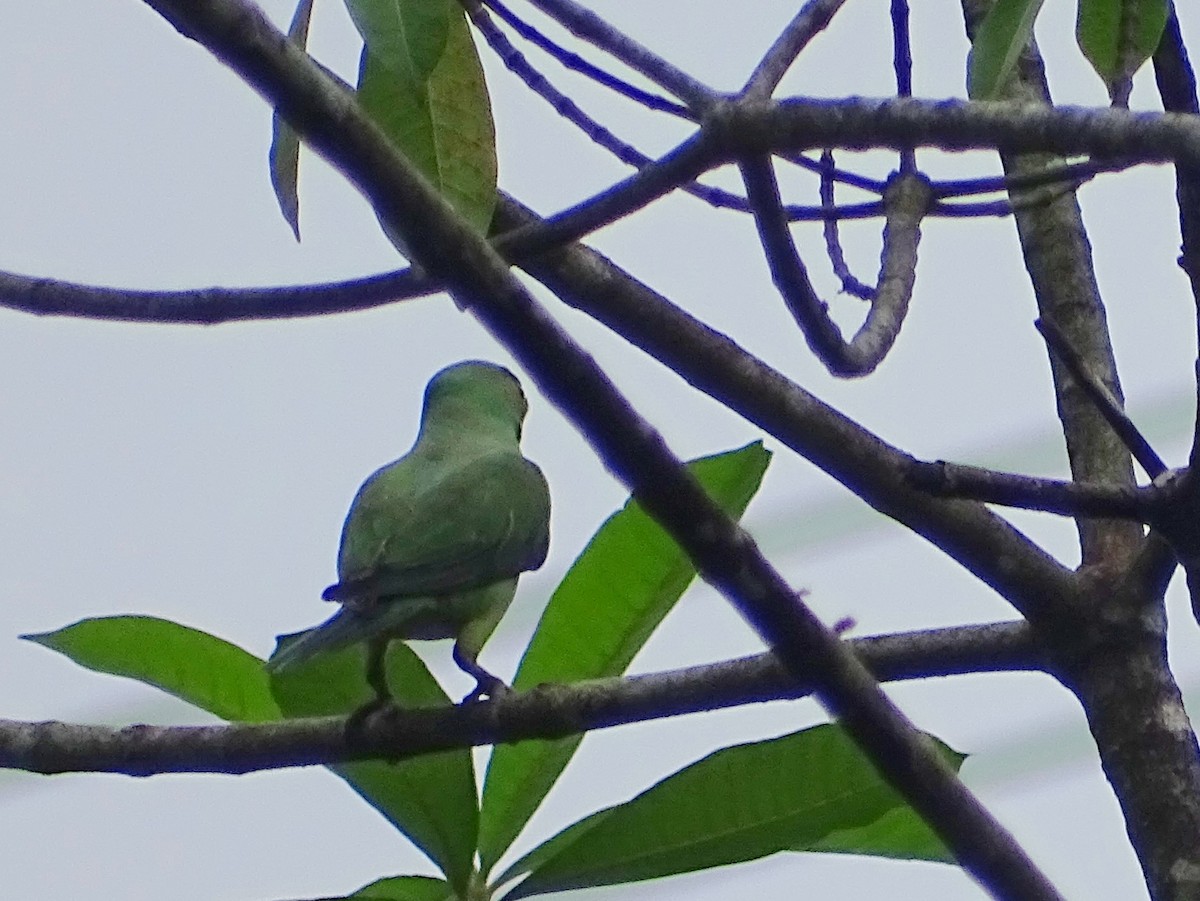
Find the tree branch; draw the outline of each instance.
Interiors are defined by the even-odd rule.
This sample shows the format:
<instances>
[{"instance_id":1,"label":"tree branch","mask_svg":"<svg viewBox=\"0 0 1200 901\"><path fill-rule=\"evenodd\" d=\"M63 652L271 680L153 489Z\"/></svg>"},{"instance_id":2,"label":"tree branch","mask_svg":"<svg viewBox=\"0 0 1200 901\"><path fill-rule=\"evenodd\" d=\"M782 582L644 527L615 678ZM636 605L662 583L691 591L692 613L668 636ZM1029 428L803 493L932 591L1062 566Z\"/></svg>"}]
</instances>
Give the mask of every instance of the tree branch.
<instances>
[{"instance_id":1,"label":"tree branch","mask_svg":"<svg viewBox=\"0 0 1200 901\"><path fill-rule=\"evenodd\" d=\"M683 101L696 113L701 113L715 101L717 93L617 29L590 10L570 0L528 0L531 4L576 36L590 43L619 60Z\"/></svg>"},{"instance_id":2,"label":"tree branch","mask_svg":"<svg viewBox=\"0 0 1200 901\"><path fill-rule=\"evenodd\" d=\"M1168 468L1124 410L1122 402L1087 365L1083 358L1060 328L1050 320L1037 319L1034 324L1053 352L1069 370L1078 385L1136 460L1152 480L1164 473Z\"/></svg>"},{"instance_id":3,"label":"tree branch","mask_svg":"<svg viewBox=\"0 0 1200 901\"><path fill-rule=\"evenodd\" d=\"M758 64L743 88L740 97L751 100L763 100L770 96L798 56L819 33L826 28L846 0L808 0L780 34Z\"/></svg>"},{"instance_id":4,"label":"tree branch","mask_svg":"<svg viewBox=\"0 0 1200 901\"><path fill-rule=\"evenodd\" d=\"M695 115L686 107L655 94L643 90L628 82L601 69L577 54L557 43L521 19L498 0L465 0L464 4L477 27L481 18L490 22L485 12L476 17L482 7L493 13L521 36L551 56L563 66L579 73L599 84L650 109L695 121ZM505 39L505 43L519 56L519 52Z\"/></svg>"},{"instance_id":5,"label":"tree branch","mask_svg":"<svg viewBox=\"0 0 1200 901\"><path fill-rule=\"evenodd\" d=\"M789 311L800 326L812 350L832 374L848 377L863 376L873 371L891 349L903 323L912 294L921 221L930 200L928 183L922 176L901 174L890 181L884 195L886 214L880 272L865 320L855 335L847 342L829 315L827 306L817 297L791 235L783 209L771 157L755 156L741 160L740 165L761 241L774 282Z\"/></svg>"},{"instance_id":6,"label":"tree branch","mask_svg":"<svg viewBox=\"0 0 1200 901\"><path fill-rule=\"evenodd\" d=\"M862 98L829 100L795 97L769 103L741 104L727 100L708 113L705 126L718 132L720 144L730 158L773 152L819 150L827 147L860 150L879 148L933 147L948 151L995 149L1016 152L1047 152L1068 156L1087 154L1120 159L1125 167L1138 163L1178 161L1200 166L1200 122L1190 115L1062 106L1054 107L1017 102Z\"/></svg>"},{"instance_id":7,"label":"tree branch","mask_svg":"<svg viewBox=\"0 0 1200 901\"><path fill-rule=\"evenodd\" d=\"M1167 499L1161 490L1153 486L1142 488L1122 486L1087 485L999 472L979 467L937 461L933 462L915 462L911 474L913 484L940 497L966 498L1016 508L1076 516L1123 518L1145 523L1153 520L1155 507Z\"/></svg>"},{"instance_id":8,"label":"tree branch","mask_svg":"<svg viewBox=\"0 0 1200 901\"><path fill-rule=\"evenodd\" d=\"M173 772L240 773L297 766L326 765L369 759L404 759L441 750L571 735L596 729L771 701L804 698L814 690L811 684L798 683L770 653L668 672L563 685L544 685L525 693L511 693L493 702L439 708L389 709L369 718L353 742L346 740L346 717L318 717L262 724L157 727L140 725L118 728L50 722L34 723L0 720L0 767L41 773L104 772L141 776ZM852 639L847 642L881 680L908 680L966 673L1039 670L1045 665L1025 623L1011 622Z\"/></svg>"}]
</instances>

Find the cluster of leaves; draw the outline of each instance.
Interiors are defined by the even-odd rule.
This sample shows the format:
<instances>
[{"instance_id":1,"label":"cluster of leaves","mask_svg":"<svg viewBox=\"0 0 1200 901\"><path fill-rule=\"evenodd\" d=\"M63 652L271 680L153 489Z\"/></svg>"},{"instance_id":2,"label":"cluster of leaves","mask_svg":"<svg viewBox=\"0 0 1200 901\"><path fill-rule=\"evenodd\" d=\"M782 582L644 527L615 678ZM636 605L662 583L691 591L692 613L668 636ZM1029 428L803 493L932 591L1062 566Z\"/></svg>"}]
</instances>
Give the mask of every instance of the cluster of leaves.
<instances>
[{"instance_id":1,"label":"cluster of leaves","mask_svg":"<svg viewBox=\"0 0 1200 901\"><path fill-rule=\"evenodd\" d=\"M1151 56L1158 45L1167 21L1169 9L1168 0L1077 0L1076 39L1081 51L1103 81L1114 103L1125 104L1132 76ZM981 24L974 39L968 75L968 91L972 99L991 99L999 96L1004 84L1015 69L1019 56L1031 37L1035 21L1043 5L1043 0L997 0Z\"/></svg>"},{"instance_id":2,"label":"cluster of leaves","mask_svg":"<svg viewBox=\"0 0 1200 901\"><path fill-rule=\"evenodd\" d=\"M462 216L482 233L488 229L496 202L497 163L491 106L482 68L461 4L455 0L347 0L347 9L364 42L359 61L357 95L359 103L381 129ZM269 158L271 179L283 215L299 239L299 200L297 191L299 140L293 129L276 114ZM301 50L306 47L314 0L300 0L288 33ZM403 250L399 236L388 235Z\"/></svg>"},{"instance_id":3,"label":"cluster of leaves","mask_svg":"<svg viewBox=\"0 0 1200 901\"><path fill-rule=\"evenodd\" d=\"M760 858L781 851L822 851L951 862L944 846L836 727L828 724L767 740L723 748L660 781L631 800L585 816L497 873L498 865L569 762L583 737L497 746L490 755L480 797L471 749L446 751L395 763L367 762L330 768L430 858L443 877L396 876L376 881L347 897L383 901L510 898L648 879ZM286 718L350 713L370 698L360 648L324 655L283 674L267 675L259 658L215 636L154 617L123 616L87 620L54 632L28 637L93 670L139 679L232 722L267 722ZM620 675L695 576L689 560L664 532L632 500L604 523L556 589L522 658L513 688ZM728 513L739 518L759 486L771 456L758 442L740 449L691 462L690 470ZM405 706L438 706L452 703L418 657L404 644L393 642L387 661L389 683ZM948 759L958 766L963 758L943 746Z\"/></svg>"}]
</instances>

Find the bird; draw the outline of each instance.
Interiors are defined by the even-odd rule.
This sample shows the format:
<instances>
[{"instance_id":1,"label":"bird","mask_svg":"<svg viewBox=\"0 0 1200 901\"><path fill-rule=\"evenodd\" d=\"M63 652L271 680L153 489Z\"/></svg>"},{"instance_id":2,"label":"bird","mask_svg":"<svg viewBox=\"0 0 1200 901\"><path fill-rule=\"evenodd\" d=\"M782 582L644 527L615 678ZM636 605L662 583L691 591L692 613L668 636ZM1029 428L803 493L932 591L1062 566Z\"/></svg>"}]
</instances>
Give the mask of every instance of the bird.
<instances>
[{"instance_id":1,"label":"bird","mask_svg":"<svg viewBox=\"0 0 1200 901\"><path fill-rule=\"evenodd\" d=\"M487 362L469 359L437 371L426 387L418 436L409 453L371 473L355 495L343 525L337 563L338 581L323 591L323 599L341 604L341 609L325 622L280 645L265 666L272 672L281 672L316 655L365 641L367 648L366 680L375 693L375 706L392 702L383 661L390 641L455 638L453 658L458 667L476 679L476 688L463 699L465 703L503 695L508 686L481 666L477 656L514 598L519 574L542 566L549 547L550 492L541 469L521 454L520 443L528 403L518 379L506 368Z\"/></svg>"}]
</instances>

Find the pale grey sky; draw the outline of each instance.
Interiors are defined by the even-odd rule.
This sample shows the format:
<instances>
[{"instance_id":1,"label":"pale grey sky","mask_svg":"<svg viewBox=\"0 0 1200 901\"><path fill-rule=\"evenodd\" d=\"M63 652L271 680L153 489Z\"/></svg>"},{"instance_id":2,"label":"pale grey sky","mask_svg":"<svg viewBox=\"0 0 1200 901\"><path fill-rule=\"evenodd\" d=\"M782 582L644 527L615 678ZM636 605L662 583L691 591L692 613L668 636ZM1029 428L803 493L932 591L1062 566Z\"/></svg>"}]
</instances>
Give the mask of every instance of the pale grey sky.
<instances>
[{"instance_id":1,"label":"pale grey sky","mask_svg":"<svg viewBox=\"0 0 1200 901\"><path fill-rule=\"evenodd\" d=\"M444 363L473 356L508 361L485 331L443 297L333 318L199 328L48 320L0 310L0 607L0 715L25 719L203 721L203 715L134 684L88 672L15 636L59 627L84 617L137 611L180 620L266 655L275 636L319 621L345 507L363 476L410 445L424 381ZM0 172L0 269L124 287L186 287L314 282L392 269L398 262L365 203L312 155L301 162L303 244L297 246L275 209L265 169L270 110L233 75L138 2L0 1L0 118L8 123ZM591 239L619 263L889 440L919 455L1002 462L1011 447L1032 471L1061 474L1063 453L1044 437L1055 424L1049 383L1011 222L931 222L925 230L914 309L892 355L871 379L838 383L813 359L771 286L748 219L675 197ZM6 888L13 897L196 901L336 896L382 875L432 871L426 861L335 777L314 769L239 777L5 777L0 784ZM1083 721L1070 697L1042 676L978 676L896 688L893 694L920 725L974 756L963 772L1069 897L1123 900L1145 896L1117 810L1087 747ZM773 558L829 620L853 614L860 634L1010 617L1005 605L922 541L880 521L812 467L780 451L747 520ZM1174 462L1187 450L1194 323L1177 256L1171 174L1163 167L1100 179L1082 193L1131 409ZM726 712L592 735L517 850L726 743L785 732L821 718L812 703ZM541 603L590 533L625 497L572 429L536 395L525 446L550 477L555 506L550 563L523 581L516 607L483 658L499 675L510 674ZM982 893L954 868L788 855L746 867L595 893L610 898L720 898L749 889L767 896L982 898ZM567 206L625 173L487 59L500 136L502 186L544 213ZM795 6L785 2L640 4L606 1L591 6L717 88L735 88ZM594 353L681 456L710 453L760 438L759 433L596 325L549 299L549 308ZM883 0L854 0L808 52L783 93L880 95L890 92L889 40ZM647 671L756 651L761 645L722 600L701 586L688 594L634 664ZM966 45L956 3L913 4L918 95L961 96ZM1057 98L1099 104L1104 93L1072 46L1070 12L1049 6L1041 30ZM665 149L681 132L588 88L584 105L649 152ZM350 74L357 58L356 36L338 2L318 3L311 49L324 63ZM1197 628L1173 594L1173 645L1180 672L1196 680ZM844 229L858 274L873 279L878 253L877 222ZM1072 560L1073 529L1045 517L1020 516L1021 526ZM821 291L835 293L812 226L799 239ZM987 154L943 160L935 172L995 173ZM467 686L440 644L426 654L454 692ZM287 0L262 4L280 24L291 16ZM1154 105L1143 71L1132 104ZM796 180L791 196L813 202L816 188ZM857 162L882 175L893 163L883 156ZM1066 747L1066 768L1038 768ZM1019 744L1043 732L1052 746ZM1013 778L1025 759L1034 775Z\"/></svg>"}]
</instances>

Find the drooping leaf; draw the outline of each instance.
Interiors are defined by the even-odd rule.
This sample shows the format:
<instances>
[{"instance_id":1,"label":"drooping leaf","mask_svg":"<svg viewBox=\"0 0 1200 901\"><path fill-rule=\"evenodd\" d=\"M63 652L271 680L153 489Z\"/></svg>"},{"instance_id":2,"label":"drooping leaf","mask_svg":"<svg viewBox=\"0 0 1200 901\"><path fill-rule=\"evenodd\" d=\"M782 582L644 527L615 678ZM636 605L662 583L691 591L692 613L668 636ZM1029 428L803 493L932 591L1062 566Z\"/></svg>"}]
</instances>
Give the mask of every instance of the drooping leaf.
<instances>
[{"instance_id":1,"label":"drooping leaf","mask_svg":"<svg viewBox=\"0 0 1200 901\"><path fill-rule=\"evenodd\" d=\"M1015 67L1022 51L1028 42L1043 0L997 0L976 31L968 64L968 96L975 100L995 99Z\"/></svg>"},{"instance_id":2,"label":"drooping leaf","mask_svg":"<svg viewBox=\"0 0 1200 901\"><path fill-rule=\"evenodd\" d=\"M621 674L696 574L691 563L675 542L632 500L603 524L557 588L523 657L513 686L525 690L545 682L568 682ZM536 810L577 749L580 736L551 741L528 741L494 748L485 780L480 831L480 851L484 872L490 870ZM758 441L740 449L690 462L689 470L728 514L739 518L760 485L771 455Z\"/></svg>"},{"instance_id":3,"label":"drooping leaf","mask_svg":"<svg viewBox=\"0 0 1200 901\"><path fill-rule=\"evenodd\" d=\"M440 867L452 885L464 893L473 868L478 826L478 806L473 761L469 748L419 756L396 764L376 761L339 765L330 768ZM271 690L285 717L296 717L353 713L374 696L365 679L365 651L360 645L337 652L322 654L270 677ZM387 655L387 681L396 702L406 707L449 705L450 701L420 659L402 642L392 642Z\"/></svg>"},{"instance_id":4,"label":"drooping leaf","mask_svg":"<svg viewBox=\"0 0 1200 901\"><path fill-rule=\"evenodd\" d=\"M1079 0L1077 13L1076 38L1080 49L1106 85L1111 97L1127 99L1130 81L1133 75L1154 52L1161 38L1169 12L1168 0Z\"/></svg>"},{"instance_id":5,"label":"drooping leaf","mask_svg":"<svg viewBox=\"0 0 1200 901\"><path fill-rule=\"evenodd\" d=\"M348 11L370 54L376 62L390 69L408 83L422 83L439 63L446 48L453 19L463 19L462 9L454 0L347 0Z\"/></svg>"},{"instance_id":6,"label":"drooping leaf","mask_svg":"<svg viewBox=\"0 0 1200 901\"><path fill-rule=\"evenodd\" d=\"M600 812L568 828L512 866L500 879L502 883L529 871L529 876L504 898L512 899L582 887L605 885L655 878L757 859L784 850L816 850L947 862L951 856L837 726L824 725L769 740L723 748L670 776L628 802ZM957 769L964 757L939 744L947 758Z\"/></svg>"},{"instance_id":7,"label":"drooping leaf","mask_svg":"<svg viewBox=\"0 0 1200 901\"><path fill-rule=\"evenodd\" d=\"M486 232L495 207L497 170L494 127L482 67L462 11L450 20L443 54L428 75L413 79L379 61L365 47L360 63L358 94L360 104L395 144L459 213L482 233ZM389 237L405 253L404 242L389 232Z\"/></svg>"},{"instance_id":8,"label":"drooping leaf","mask_svg":"<svg viewBox=\"0 0 1200 901\"><path fill-rule=\"evenodd\" d=\"M296 240L300 241L299 218L298 169L300 146L299 135L275 110L272 117L272 140L269 152L269 172L272 185L281 213L295 235ZM307 40L313 5L313 0L299 0L289 30L289 38L303 50L307 48Z\"/></svg>"},{"instance_id":9,"label":"drooping leaf","mask_svg":"<svg viewBox=\"0 0 1200 901\"><path fill-rule=\"evenodd\" d=\"M280 711L271 694L261 660L231 643L204 632L163 619L147 616L117 616L86 619L53 632L20 636L62 653L81 666L98 672L132 678L158 688L229 721L260 722L280 719Z\"/></svg>"}]
</instances>

